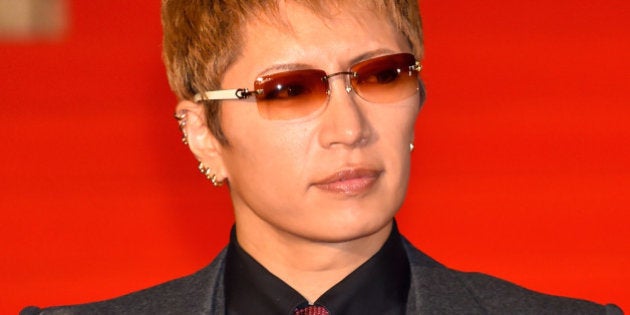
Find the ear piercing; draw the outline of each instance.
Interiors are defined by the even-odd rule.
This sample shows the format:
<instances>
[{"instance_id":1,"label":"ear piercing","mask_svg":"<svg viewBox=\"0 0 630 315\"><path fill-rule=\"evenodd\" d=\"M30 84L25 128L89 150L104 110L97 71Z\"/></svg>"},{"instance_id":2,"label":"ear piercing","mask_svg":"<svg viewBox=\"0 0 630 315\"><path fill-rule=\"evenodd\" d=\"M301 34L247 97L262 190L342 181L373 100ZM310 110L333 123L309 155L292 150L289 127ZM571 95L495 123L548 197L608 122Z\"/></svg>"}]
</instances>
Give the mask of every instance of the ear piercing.
<instances>
[{"instance_id":1,"label":"ear piercing","mask_svg":"<svg viewBox=\"0 0 630 315\"><path fill-rule=\"evenodd\" d=\"M187 122L186 117L186 113L181 112L183 113L175 113L174 116L175 118L178 122L179 128L182 133L182 136L181 141L186 145L188 145L188 141L187 132L185 128Z\"/></svg>"},{"instance_id":2,"label":"ear piercing","mask_svg":"<svg viewBox=\"0 0 630 315\"><path fill-rule=\"evenodd\" d=\"M217 179L216 174L213 174L210 168L206 167L202 162L200 162L198 168L203 175L209 180L210 180L215 187L219 187L219 186L223 185L223 181Z\"/></svg>"},{"instance_id":3,"label":"ear piercing","mask_svg":"<svg viewBox=\"0 0 630 315\"><path fill-rule=\"evenodd\" d=\"M409 147L410 152L414 152L413 151L415 147L413 143L411 143L410 142Z\"/></svg>"},{"instance_id":4,"label":"ear piercing","mask_svg":"<svg viewBox=\"0 0 630 315\"><path fill-rule=\"evenodd\" d=\"M187 119L186 112L179 112L174 114L174 118L178 121L178 125L181 132L182 132L182 136L181 140L185 145L189 145L188 138L186 129ZM216 174L213 174L211 169L200 162L198 168L203 175L209 180L210 180L215 187L221 186L224 182L222 180L218 180Z\"/></svg>"}]
</instances>

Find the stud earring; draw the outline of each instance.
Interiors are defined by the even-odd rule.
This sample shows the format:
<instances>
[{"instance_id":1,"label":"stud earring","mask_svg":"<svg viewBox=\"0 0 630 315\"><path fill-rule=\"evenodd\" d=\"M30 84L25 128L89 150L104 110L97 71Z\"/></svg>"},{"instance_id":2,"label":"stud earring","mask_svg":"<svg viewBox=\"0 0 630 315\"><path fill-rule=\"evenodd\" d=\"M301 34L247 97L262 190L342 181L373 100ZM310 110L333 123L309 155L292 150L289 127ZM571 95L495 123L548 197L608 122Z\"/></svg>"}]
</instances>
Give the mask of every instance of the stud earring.
<instances>
[{"instance_id":1,"label":"stud earring","mask_svg":"<svg viewBox=\"0 0 630 315\"><path fill-rule=\"evenodd\" d=\"M218 180L216 176L216 174L212 174L211 168L206 167L201 161L198 166L198 168L203 175L209 180L210 180L215 187L219 187L219 186L223 185L223 181Z\"/></svg>"},{"instance_id":2,"label":"stud earring","mask_svg":"<svg viewBox=\"0 0 630 315\"><path fill-rule=\"evenodd\" d=\"M178 121L178 125L181 132L182 132L182 136L181 141L186 145L188 145L188 138L187 133L185 127L187 122L185 113L175 113L174 118Z\"/></svg>"},{"instance_id":3,"label":"stud earring","mask_svg":"<svg viewBox=\"0 0 630 315\"><path fill-rule=\"evenodd\" d=\"M201 173L209 180L211 180L212 176L211 171L211 169L207 167L201 162L199 162L198 168Z\"/></svg>"},{"instance_id":4,"label":"stud earring","mask_svg":"<svg viewBox=\"0 0 630 315\"><path fill-rule=\"evenodd\" d=\"M223 181L217 180L216 175L217 174L213 174L210 180L211 180L211 181L213 185L213 186L218 187L223 185Z\"/></svg>"},{"instance_id":5,"label":"stud earring","mask_svg":"<svg viewBox=\"0 0 630 315\"><path fill-rule=\"evenodd\" d=\"M409 147L410 152L414 152L413 151L415 147L413 143L411 143L410 142Z\"/></svg>"}]
</instances>

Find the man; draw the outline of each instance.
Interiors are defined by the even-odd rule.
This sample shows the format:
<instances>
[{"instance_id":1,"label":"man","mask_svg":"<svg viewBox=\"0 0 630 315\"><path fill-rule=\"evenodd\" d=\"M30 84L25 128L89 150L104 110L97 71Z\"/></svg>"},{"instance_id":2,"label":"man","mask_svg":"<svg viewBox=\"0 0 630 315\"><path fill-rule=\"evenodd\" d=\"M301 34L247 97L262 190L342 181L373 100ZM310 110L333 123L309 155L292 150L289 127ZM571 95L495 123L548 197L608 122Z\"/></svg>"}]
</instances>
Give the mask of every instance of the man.
<instances>
[{"instance_id":1,"label":"man","mask_svg":"<svg viewBox=\"0 0 630 315\"><path fill-rule=\"evenodd\" d=\"M24 310L23 314L416 314L621 314L615 306L540 294L489 276L450 270L413 247L399 233L393 218L403 201L407 187L415 121L425 95L418 78L423 51L417 1L249 1L167 0L163 1L164 55L172 88L181 100L176 110L184 140L200 163L200 170L215 186L228 183L236 220L229 246L207 267L193 275L107 301L75 306Z\"/></svg>"}]
</instances>

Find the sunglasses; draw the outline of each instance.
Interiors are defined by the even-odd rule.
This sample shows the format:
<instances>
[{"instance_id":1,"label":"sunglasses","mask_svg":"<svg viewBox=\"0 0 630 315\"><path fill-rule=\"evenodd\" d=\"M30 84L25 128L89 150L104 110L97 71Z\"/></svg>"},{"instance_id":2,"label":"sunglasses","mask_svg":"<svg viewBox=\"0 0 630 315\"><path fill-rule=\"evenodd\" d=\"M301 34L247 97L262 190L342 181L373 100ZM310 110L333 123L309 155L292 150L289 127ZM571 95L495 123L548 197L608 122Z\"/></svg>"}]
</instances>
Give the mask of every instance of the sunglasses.
<instances>
[{"instance_id":1,"label":"sunglasses","mask_svg":"<svg viewBox=\"0 0 630 315\"><path fill-rule=\"evenodd\" d=\"M382 104L393 103L408 98L420 90L419 73L422 67L411 53L398 53L365 60L353 65L346 71L329 74L322 70L314 69L303 69L280 72L262 76L255 80L253 91L245 88L209 91L194 95L194 102L213 100L225 100L244 99L254 96L261 116L271 120L289 120L305 117L319 109L326 104L330 93L329 78L340 75L348 75L350 86L346 88L348 93L353 91L365 101Z\"/></svg>"}]
</instances>

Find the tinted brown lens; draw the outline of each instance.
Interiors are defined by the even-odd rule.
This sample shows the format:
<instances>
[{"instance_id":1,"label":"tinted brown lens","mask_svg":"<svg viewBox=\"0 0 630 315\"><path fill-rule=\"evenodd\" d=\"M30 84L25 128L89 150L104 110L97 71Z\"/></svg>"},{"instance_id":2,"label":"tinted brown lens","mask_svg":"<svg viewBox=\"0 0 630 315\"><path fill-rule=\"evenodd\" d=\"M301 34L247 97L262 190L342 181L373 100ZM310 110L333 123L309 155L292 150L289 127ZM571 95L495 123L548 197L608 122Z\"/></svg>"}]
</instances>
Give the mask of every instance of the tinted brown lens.
<instances>
[{"instance_id":1,"label":"tinted brown lens","mask_svg":"<svg viewBox=\"0 0 630 315\"><path fill-rule=\"evenodd\" d=\"M303 117L308 115L324 105L327 97L327 84L323 79L326 75L324 71L318 70L297 70L273 74L264 76L256 80L254 87L256 91L262 91L262 93L256 95L258 108L261 115L265 118L275 120L282 120L293 119Z\"/></svg>"},{"instance_id":2,"label":"tinted brown lens","mask_svg":"<svg viewBox=\"0 0 630 315\"><path fill-rule=\"evenodd\" d=\"M357 73L357 77L351 79L352 85L357 94L367 101L378 103L389 103L399 101L411 96L418 92L419 85L418 78L418 71L409 69L416 64L415 57L411 54L403 53L374 58L358 63L351 68L351 71Z\"/></svg>"}]
</instances>

